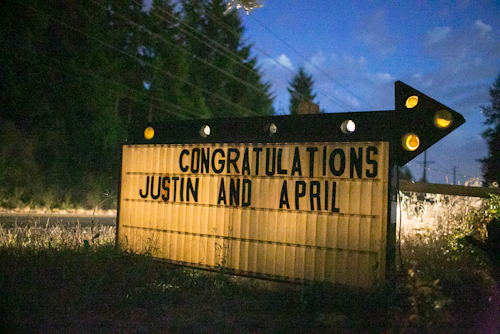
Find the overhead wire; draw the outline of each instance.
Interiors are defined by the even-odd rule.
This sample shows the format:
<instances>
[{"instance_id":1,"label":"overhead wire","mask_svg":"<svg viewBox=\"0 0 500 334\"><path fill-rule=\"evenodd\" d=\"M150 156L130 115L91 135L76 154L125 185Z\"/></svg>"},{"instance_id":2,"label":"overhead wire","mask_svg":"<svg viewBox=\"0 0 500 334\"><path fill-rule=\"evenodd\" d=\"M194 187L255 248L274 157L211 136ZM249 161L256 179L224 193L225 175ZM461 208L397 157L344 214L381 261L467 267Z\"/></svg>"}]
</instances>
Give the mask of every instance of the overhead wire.
<instances>
[{"instance_id":1,"label":"overhead wire","mask_svg":"<svg viewBox=\"0 0 500 334\"><path fill-rule=\"evenodd\" d=\"M201 32L178 19L175 15L166 11L160 7L156 8L169 16L173 19L177 20L177 23L184 26L209 41L208 43L182 28L177 28L182 32L189 36L194 38L201 43L202 43L218 53L226 57L230 60L238 65L244 66L250 70L254 70L252 67L243 62L243 59L232 50L228 48ZM227 28L227 25L214 15L212 13L211 18L216 20L220 26L222 26L227 31L248 43L248 40L241 36L240 36L230 28ZM262 50L260 51L281 66L295 75L297 74L290 69L286 67L272 58ZM158 16L154 10L152 13L159 18L169 23L173 24L176 23L163 17ZM226 52L223 52L210 43L212 43L215 45ZM305 95L299 92L299 94L306 98ZM232 55L234 57L229 57L228 54ZM337 100L341 103L343 101Z\"/></svg>"},{"instance_id":2,"label":"overhead wire","mask_svg":"<svg viewBox=\"0 0 500 334\"><path fill-rule=\"evenodd\" d=\"M308 59L304 56L297 50L295 48L280 37L269 28L260 21L253 16L255 15L249 15L251 19L252 19L256 22L277 39L281 41L282 43L293 51L303 59L309 64L324 75L329 79L358 100L363 102L367 105L373 109L374 107L369 103L360 97L355 94L327 73L317 66L307 60Z\"/></svg>"},{"instance_id":3,"label":"overhead wire","mask_svg":"<svg viewBox=\"0 0 500 334\"><path fill-rule=\"evenodd\" d=\"M432 171L444 174L453 175L454 173L430 167L425 167L428 171ZM458 173L454 174L458 177L469 178L482 178L480 177L468 175L461 173ZM420 168L424 168L424 166L423 165L408 163L406 165Z\"/></svg>"},{"instance_id":4,"label":"overhead wire","mask_svg":"<svg viewBox=\"0 0 500 334\"><path fill-rule=\"evenodd\" d=\"M246 81L241 79L219 67L215 66L205 59L198 56L194 55L189 51L185 48L166 39L158 34L154 33L149 29L127 18L120 14L114 13L114 15L117 15L133 25L144 30L144 31L165 43L185 53L185 54L189 54L196 60L222 73L236 81L262 94L262 89ZM92 2L105 9L105 7L101 5L94 1ZM165 20L165 22L170 22L172 21Z\"/></svg>"},{"instance_id":5,"label":"overhead wire","mask_svg":"<svg viewBox=\"0 0 500 334\"><path fill-rule=\"evenodd\" d=\"M166 75L182 82L191 87L197 88L203 91L207 94L211 96L236 107L250 114L256 114L255 112L249 109L231 101L217 94L211 92L205 88L199 86L194 84L189 81L179 77L166 70L157 67L153 65L149 62L143 60L100 39L92 36L80 30L75 28L68 24L62 21L55 18L51 15L43 13L29 5L24 5L32 10L37 12L47 17L51 20L57 23L89 38L120 53L125 55L128 57L133 59L142 65L146 65L165 74Z\"/></svg>"},{"instance_id":6,"label":"overhead wire","mask_svg":"<svg viewBox=\"0 0 500 334\"><path fill-rule=\"evenodd\" d=\"M348 106L345 102L334 96L331 96L316 88L315 89L316 91L324 96L333 102L346 111L350 110ZM295 76L297 73L288 67L287 67L268 54L268 53L257 46L253 44L253 48L254 48L261 53L266 56L272 61L286 70ZM223 27L229 32L233 34L237 33L218 18L213 15L211 17L217 21L219 25ZM306 97L303 93L297 92L304 97ZM248 42L248 39L242 37L242 39ZM290 82L285 82L288 84Z\"/></svg>"},{"instance_id":7,"label":"overhead wire","mask_svg":"<svg viewBox=\"0 0 500 334\"><path fill-rule=\"evenodd\" d=\"M146 98L163 104L166 106L195 115L199 115L194 111L190 110L170 102L147 94L129 86L101 76L95 73L63 62L55 58L39 52L17 45L14 46L19 49L35 54L38 56L43 57L53 62L66 67L70 70L88 75L104 82L110 83L120 88L122 88ZM179 113L167 109L166 112L182 118L193 118ZM140 100L131 95L127 95L127 98L143 104L149 104L149 101ZM52 67L50 69L64 74L68 74L68 72L63 70ZM119 95L123 92L114 89L110 89ZM80 76L76 76L77 79L82 81L86 80ZM11 41L5 40L4 42L14 45ZM90 81L94 86L95 82Z\"/></svg>"}]
</instances>

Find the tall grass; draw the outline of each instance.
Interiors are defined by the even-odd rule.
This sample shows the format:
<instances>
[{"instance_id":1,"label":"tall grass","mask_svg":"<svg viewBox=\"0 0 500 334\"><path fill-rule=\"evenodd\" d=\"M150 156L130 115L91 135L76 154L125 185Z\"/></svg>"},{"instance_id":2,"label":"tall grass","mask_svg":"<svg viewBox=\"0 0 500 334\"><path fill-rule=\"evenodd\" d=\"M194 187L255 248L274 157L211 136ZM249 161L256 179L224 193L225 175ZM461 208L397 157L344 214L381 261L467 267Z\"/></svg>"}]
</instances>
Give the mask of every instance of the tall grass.
<instances>
[{"instance_id":1,"label":"tall grass","mask_svg":"<svg viewBox=\"0 0 500 334\"><path fill-rule=\"evenodd\" d=\"M115 228L94 224L88 227L41 224L39 220L33 218L29 224L0 229L0 332L78 333L83 332L332 332L340 333L355 332L417 333L424 332L483 332L479 326L494 301L496 286L489 275L489 261L485 255L462 239L472 232L481 234L477 218L483 204L473 199L405 193L401 195L401 222L398 265L400 279L394 287L393 282L377 283L371 290L363 291L322 283L302 285L264 285L258 280L237 278L220 272L215 274L154 261L148 248L141 255L124 252L115 247Z\"/></svg>"},{"instance_id":2,"label":"tall grass","mask_svg":"<svg viewBox=\"0 0 500 334\"><path fill-rule=\"evenodd\" d=\"M424 332L458 332L474 328L478 331L478 324L482 318L488 318L488 309L498 309L498 294L496 283L491 276L491 262L485 253L466 241L466 236L473 235L480 240L484 240L486 217L482 213L489 202L476 198L434 194L400 193L401 203L399 214L400 220L398 228L399 253L398 266L404 281L402 285L409 297L411 307L408 318L409 326Z\"/></svg>"}]
</instances>

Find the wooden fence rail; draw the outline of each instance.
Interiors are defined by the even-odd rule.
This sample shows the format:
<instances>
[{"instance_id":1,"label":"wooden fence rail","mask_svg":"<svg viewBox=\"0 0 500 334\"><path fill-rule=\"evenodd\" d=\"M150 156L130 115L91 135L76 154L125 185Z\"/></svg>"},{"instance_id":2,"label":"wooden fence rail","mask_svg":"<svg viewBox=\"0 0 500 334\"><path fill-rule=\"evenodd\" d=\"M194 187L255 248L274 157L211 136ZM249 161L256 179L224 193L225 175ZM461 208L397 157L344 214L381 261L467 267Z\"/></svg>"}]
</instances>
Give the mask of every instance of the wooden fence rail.
<instances>
[{"instance_id":1,"label":"wooden fence rail","mask_svg":"<svg viewBox=\"0 0 500 334\"><path fill-rule=\"evenodd\" d=\"M448 195L465 196L475 197L490 198L489 194L495 194L500 195L500 187L495 188L475 187L462 186L458 185L436 184L419 182L415 182L404 180L399 180L399 190L404 191L424 193L444 194Z\"/></svg>"}]
</instances>

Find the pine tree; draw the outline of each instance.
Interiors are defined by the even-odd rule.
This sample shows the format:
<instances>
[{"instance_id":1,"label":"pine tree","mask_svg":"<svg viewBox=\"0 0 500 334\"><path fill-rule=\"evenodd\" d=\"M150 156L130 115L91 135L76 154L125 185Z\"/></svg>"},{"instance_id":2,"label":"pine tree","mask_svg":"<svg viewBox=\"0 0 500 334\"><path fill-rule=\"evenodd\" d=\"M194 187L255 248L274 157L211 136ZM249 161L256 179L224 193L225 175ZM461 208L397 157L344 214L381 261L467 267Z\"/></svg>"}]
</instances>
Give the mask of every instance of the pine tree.
<instances>
[{"instance_id":1,"label":"pine tree","mask_svg":"<svg viewBox=\"0 0 500 334\"><path fill-rule=\"evenodd\" d=\"M204 117L220 117L266 115L273 114L272 98L269 92L270 84L262 82L262 75L257 65L257 59L250 57L251 45L247 45L243 40L244 29L237 10L226 11L226 4L223 0L203 1L193 1L183 0L183 23L188 26L185 30L184 40L193 59L190 64L190 81L200 87L194 90L202 94L208 109L208 114Z\"/></svg>"},{"instance_id":2,"label":"pine tree","mask_svg":"<svg viewBox=\"0 0 500 334\"><path fill-rule=\"evenodd\" d=\"M500 183L500 73L496 81L490 89L491 105L482 107L486 118L484 123L488 128L482 134L487 141L489 150L489 154L487 158L479 160L482 164L483 176L487 182L491 183L494 182Z\"/></svg>"},{"instance_id":3,"label":"pine tree","mask_svg":"<svg viewBox=\"0 0 500 334\"><path fill-rule=\"evenodd\" d=\"M313 89L314 82L312 76L306 74L303 66L300 66L298 73L294 77L290 83L290 88L287 89L291 95L290 100L290 114L293 115L299 114L298 113L299 102L313 102L317 95L312 93Z\"/></svg>"}]
</instances>

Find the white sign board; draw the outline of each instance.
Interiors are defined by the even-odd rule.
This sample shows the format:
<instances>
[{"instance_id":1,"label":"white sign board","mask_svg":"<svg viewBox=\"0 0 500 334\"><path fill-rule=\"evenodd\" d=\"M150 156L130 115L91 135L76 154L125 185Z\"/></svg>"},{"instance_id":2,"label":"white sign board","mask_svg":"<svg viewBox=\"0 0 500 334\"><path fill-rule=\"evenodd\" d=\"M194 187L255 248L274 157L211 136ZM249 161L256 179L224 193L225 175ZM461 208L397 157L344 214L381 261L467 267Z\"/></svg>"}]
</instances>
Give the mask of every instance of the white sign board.
<instances>
[{"instance_id":1,"label":"white sign board","mask_svg":"<svg viewBox=\"0 0 500 334\"><path fill-rule=\"evenodd\" d=\"M179 144L123 145L118 241L121 247L139 252L151 251L155 257L186 265L207 268L225 267L239 274L285 280L317 280L363 287L368 287L375 278L383 280L385 272L388 202L389 142L315 142L311 143Z\"/></svg>"}]
</instances>

